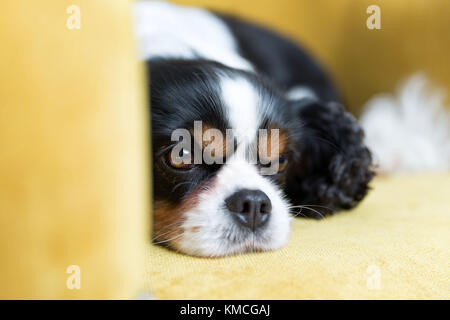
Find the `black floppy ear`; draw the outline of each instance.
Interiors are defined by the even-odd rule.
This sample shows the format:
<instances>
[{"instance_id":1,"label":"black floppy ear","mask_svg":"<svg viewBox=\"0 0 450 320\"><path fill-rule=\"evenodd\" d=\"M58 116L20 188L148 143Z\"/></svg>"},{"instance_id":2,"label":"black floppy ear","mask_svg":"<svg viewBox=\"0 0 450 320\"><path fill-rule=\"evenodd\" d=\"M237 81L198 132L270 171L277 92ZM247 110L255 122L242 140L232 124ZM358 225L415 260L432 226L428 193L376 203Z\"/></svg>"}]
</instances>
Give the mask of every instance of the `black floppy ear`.
<instances>
[{"instance_id":1,"label":"black floppy ear","mask_svg":"<svg viewBox=\"0 0 450 320\"><path fill-rule=\"evenodd\" d=\"M353 116L344 110L340 104L333 102L327 103L309 100L301 100L293 109L294 117L300 121L301 131L296 141L299 154L294 160L287 173L286 188L286 193L294 205L304 205L311 208L302 211L302 215L317 218L341 209L349 209L357 205L359 201L363 199L369 189L368 184L374 175L372 168L372 158L370 152L363 142L363 131Z\"/></svg>"}]
</instances>

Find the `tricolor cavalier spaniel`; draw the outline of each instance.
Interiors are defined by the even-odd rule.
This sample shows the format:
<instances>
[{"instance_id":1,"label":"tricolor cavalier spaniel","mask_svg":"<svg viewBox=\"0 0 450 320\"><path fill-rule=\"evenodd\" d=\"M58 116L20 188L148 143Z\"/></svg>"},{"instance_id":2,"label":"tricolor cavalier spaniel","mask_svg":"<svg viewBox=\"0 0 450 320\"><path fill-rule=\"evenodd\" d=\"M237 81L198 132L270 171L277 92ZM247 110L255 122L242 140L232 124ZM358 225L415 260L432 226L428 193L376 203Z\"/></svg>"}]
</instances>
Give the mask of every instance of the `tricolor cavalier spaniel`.
<instances>
[{"instance_id":1,"label":"tricolor cavalier spaniel","mask_svg":"<svg viewBox=\"0 0 450 320\"><path fill-rule=\"evenodd\" d=\"M150 86L154 191L154 243L163 243L180 252L202 256L219 256L254 251L272 250L282 247L288 240L291 217L301 212L302 216L320 218L335 211L352 208L366 195L373 172L371 168L371 154L363 143L363 132L354 117L345 111L331 82L315 61L294 43L270 31L235 18L196 8L183 7L161 2L142 2L135 6L136 27L142 58L147 61Z\"/></svg>"}]
</instances>

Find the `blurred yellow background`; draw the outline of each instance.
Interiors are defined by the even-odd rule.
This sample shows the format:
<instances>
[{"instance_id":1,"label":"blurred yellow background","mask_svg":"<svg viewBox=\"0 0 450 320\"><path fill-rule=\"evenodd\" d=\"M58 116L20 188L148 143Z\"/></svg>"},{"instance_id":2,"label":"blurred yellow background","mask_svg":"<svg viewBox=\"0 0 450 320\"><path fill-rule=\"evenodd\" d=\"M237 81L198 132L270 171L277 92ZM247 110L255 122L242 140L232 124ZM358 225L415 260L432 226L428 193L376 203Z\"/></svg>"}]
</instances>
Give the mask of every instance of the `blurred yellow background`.
<instances>
[{"instance_id":1,"label":"blurred yellow background","mask_svg":"<svg viewBox=\"0 0 450 320\"><path fill-rule=\"evenodd\" d=\"M449 62L450 36L450 0L341 0L337 1L327 0L204 0L176 0L172 2L188 5L197 5L241 16L253 21L270 27L303 44L321 63L327 67L338 86L349 109L357 114L365 102L373 95L382 92L392 92L403 79L418 71L424 71L433 82L450 89L450 66ZM369 30L366 25L366 21L370 14L366 13L368 6L376 4L381 8L381 30Z\"/></svg>"},{"instance_id":2,"label":"blurred yellow background","mask_svg":"<svg viewBox=\"0 0 450 320\"><path fill-rule=\"evenodd\" d=\"M149 214L147 98L143 90L144 77L142 66L136 59L129 0L114 0L106 7L104 1L79 0L75 1L47 0L36 1L22 0L1 0L0 5L0 38L2 42L0 53L0 154L0 299L108 299L135 298L139 295L144 269L144 244L149 242ZM75 11L69 10L75 2L81 9L80 29L69 29L67 23ZM77 275L79 286L70 287L72 277Z\"/></svg>"}]
</instances>

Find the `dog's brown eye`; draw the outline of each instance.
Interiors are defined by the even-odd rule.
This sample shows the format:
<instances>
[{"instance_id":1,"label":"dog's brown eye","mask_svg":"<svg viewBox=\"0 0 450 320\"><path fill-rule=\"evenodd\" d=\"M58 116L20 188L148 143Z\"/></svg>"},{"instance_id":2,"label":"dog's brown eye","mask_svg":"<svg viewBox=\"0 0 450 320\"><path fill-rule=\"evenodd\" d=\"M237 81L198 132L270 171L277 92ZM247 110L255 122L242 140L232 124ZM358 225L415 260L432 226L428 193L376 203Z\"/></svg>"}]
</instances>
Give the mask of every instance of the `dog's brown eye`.
<instances>
[{"instance_id":1,"label":"dog's brown eye","mask_svg":"<svg viewBox=\"0 0 450 320\"><path fill-rule=\"evenodd\" d=\"M288 162L288 160L286 156L282 155L278 157L278 173L282 172L283 171L287 168ZM269 162L265 164L260 164L262 168L263 167L268 168L272 166L273 162Z\"/></svg>"},{"instance_id":2,"label":"dog's brown eye","mask_svg":"<svg viewBox=\"0 0 450 320\"><path fill-rule=\"evenodd\" d=\"M288 160L285 156L281 155L279 158L279 164L278 171L281 172L285 170L287 166L288 162Z\"/></svg>"},{"instance_id":3,"label":"dog's brown eye","mask_svg":"<svg viewBox=\"0 0 450 320\"><path fill-rule=\"evenodd\" d=\"M192 153L188 150L184 148L180 149L175 148L165 154L167 163L172 167L176 169L183 170L187 170L193 167L193 160Z\"/></svg>"}]
</instances>

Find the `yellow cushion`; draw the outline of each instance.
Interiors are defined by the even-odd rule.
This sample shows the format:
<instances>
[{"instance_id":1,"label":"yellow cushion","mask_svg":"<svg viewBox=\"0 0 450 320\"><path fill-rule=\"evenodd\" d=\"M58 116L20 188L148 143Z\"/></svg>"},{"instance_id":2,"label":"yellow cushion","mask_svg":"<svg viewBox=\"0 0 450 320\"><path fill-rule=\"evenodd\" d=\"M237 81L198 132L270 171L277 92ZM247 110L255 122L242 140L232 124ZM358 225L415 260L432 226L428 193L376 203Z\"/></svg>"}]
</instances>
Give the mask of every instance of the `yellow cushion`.
<instances>
[{"instance_id":1,"label":"yellow cushion","mask_svg":"<svg viewBox=\"0 0 450 320\"><path fill-rule=\"evenodd\" d=\"M430 175L421 176L377 178L373 184L373 190L360 206L349 212L343 212L321 221L295 219L290 241L287 247L274 252L249 254L216 259L190 257L156 246L149 246L147 258L147 287L154 296L163 299L346 299L382 298L386 299L409 298L426 299L431 298L450 299L449 263L450 259L450 197L450 175Z\"/></svg>"},{"instance_id":2,"label":"yellow cushion","mask_svg":"<svg viewBox=\"0 0 450 320\"><path fill-rule=\"evenodd\" d=\"M33 1L13 0L1 0L0 5L0 69L2 74L0 86L0 299L135 298L142 289L144 241L148 241L148 224L147 149L148 143L147 114L142 93L143 73L137 62L132 30L130 4L128 0L103 1L83 0L72 1L50 0ZM77 4L81 12L81 29L67 29L67 21L76 11L66 11L71 3Z\"/></svg>"}]
</instances>

